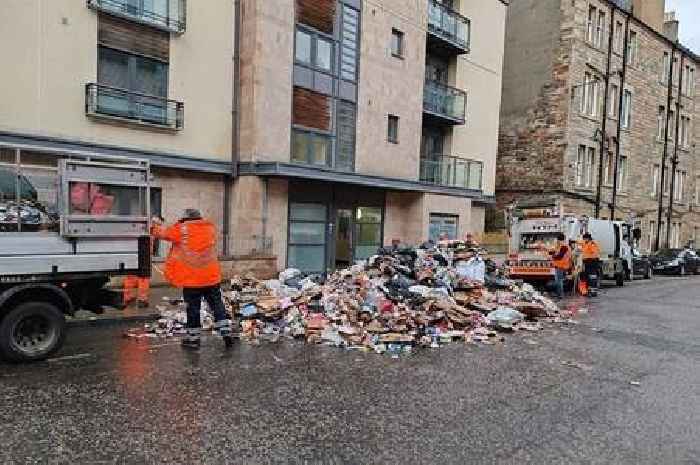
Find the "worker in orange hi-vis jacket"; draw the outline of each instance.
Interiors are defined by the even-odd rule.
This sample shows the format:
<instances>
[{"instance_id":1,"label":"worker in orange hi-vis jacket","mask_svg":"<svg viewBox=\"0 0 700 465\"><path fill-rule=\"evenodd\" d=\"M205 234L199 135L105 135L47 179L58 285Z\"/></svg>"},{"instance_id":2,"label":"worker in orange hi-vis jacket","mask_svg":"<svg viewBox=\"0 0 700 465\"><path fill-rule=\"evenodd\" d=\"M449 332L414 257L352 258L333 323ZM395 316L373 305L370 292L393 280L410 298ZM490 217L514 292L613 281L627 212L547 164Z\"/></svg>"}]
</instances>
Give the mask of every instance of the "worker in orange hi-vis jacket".
<instances>
[{"instance_id":1,"label":"worker in orange hi-vis jacket","mask_svg":"<svg viewBox=\"0 0 700 465\"><path fill-rule=\"evenodd\" d=\"M214 316L215 325L228 348L232 345L231 321L228 316L221 296L220 283L222 279L220 265L217 258L216 245L217 240L215 227L210 221L203 219L201 213L195 209L186 209L180 221L170 227L164 227L155 219L151 233L154 238L171 242L172 246L165 263L164 276L170 284L183 289L183 298L187 306L187 320L186 329L187 333L182 342L184 347L199 348L201 329L200 311L202 299L206 300Z\"/></svg>"}]
</instances>

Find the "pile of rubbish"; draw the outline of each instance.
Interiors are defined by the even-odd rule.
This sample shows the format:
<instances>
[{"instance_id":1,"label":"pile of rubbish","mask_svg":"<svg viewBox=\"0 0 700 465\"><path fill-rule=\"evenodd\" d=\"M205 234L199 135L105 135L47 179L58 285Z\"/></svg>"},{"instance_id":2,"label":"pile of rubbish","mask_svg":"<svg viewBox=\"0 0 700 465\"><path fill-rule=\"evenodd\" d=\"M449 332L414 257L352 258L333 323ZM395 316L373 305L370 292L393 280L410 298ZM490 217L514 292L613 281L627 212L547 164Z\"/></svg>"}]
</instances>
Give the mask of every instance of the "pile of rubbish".
<instances>
[{"instance_id":1,"label":"pile of rubbish","mask_svg":"<svg viewBox=\"0 0 700 465\"><path fill-rule=\"evenodd\" d=\"M527 284L509 280L503 271L492 266L478 250L467 248L463 243L453 242L437 246L428 243L419 248L397 247L382 250L365 261L325 276L304 276L300 270L287 269L275 280L260 281L251 276L237 277L230 282L230 289L224 292L225 304L240 326L240 339L255 344L265 341L276 342L283 338L301 339L307 342L395 355L412 352L418 347L436 347L453 342L493 343L502 339L502 332L518 330L533 331L540 329L539 319L555 320L561 317L557 305ZM184 333L185 314L183 302L174 302L170 309L164 306L161 310L162 319L146 328L147 333L164 336ZM205 329L213 327L212 317L204 305L202 313L202 322Z\"/></svg>"}]
</instances>

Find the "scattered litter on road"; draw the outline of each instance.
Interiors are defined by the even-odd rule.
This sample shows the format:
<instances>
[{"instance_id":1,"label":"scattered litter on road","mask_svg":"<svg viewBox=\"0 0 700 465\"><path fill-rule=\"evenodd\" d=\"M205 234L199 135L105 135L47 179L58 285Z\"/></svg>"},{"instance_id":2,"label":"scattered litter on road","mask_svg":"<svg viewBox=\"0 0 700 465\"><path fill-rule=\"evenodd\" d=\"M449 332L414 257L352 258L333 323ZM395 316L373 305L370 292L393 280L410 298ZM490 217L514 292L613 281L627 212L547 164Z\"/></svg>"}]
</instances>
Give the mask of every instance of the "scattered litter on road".
<instances>
[{"instance_id":1,"label":"scattered litter on road","mask_svg":"<svg viewBox=\"0 0 700 465\"><path fill-rule=\"evenodd\" d=\"M437 246L429 243L417 248L403 246L380 251L369 259L328 275L305 275L297 269L286 269L274 280L260 281L249 275L233 278L223 296L227 309L239 322L241 340L254 345L266 342L277 342L283 339L299 339L311 344L318 344L389 355L393 357L412 354L417 347L438 348L448 343L493 344L504 342L501 332L534 332L543 329L537 320L567 324L574 324L572 312L561 312L555 303L528 284L508 279L503 269L498 269L482 257L481 251L468 248L463 242L453 241ZM138 329L126 331L125 338L164 337L183 335L186 316L184 301L178 300L158 307L162 319ZM205 304L201 312L203 329L211 329L214 321Z\"/></svg>"}]
</instances>

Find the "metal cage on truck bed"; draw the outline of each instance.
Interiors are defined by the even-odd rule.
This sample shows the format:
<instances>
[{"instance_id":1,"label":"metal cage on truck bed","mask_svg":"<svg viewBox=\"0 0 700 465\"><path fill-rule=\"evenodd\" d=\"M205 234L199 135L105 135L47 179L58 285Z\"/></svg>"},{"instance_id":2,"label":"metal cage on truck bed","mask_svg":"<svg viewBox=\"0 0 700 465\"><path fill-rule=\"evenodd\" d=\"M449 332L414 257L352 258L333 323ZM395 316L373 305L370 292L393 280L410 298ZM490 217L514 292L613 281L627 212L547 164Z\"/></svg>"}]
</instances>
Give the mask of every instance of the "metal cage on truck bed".
<instances>
[{"instance_id":1,"label":"metal cage on truck bed","mask_svg":"<svg viewBox=\"0 0 700 465\"><path fill-rule=\"evenodd\" d=\"M29 149L19 146L0 146L0 282L37 281L41 276L50 277L68 274L132 274L147 275L150 271L149 235L150 219L150 166L147 160L92 155L88 153Z\"/></svg>"}]
</instances>

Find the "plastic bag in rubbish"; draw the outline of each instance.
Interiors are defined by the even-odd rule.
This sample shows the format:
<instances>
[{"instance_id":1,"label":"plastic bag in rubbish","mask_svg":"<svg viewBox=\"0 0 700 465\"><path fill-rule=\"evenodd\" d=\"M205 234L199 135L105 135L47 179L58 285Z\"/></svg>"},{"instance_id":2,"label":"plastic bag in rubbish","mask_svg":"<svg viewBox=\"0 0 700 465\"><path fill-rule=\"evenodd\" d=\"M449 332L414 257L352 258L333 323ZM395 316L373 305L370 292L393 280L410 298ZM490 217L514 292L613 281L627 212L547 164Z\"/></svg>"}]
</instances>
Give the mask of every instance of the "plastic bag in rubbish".
<instances>
[{"instance_id":1,"label":"plastic bag in rubbish","mask_svg":"<svg viewBox=\"0 0 700 465\"><path fill-rule=\"evenodd\" d=\"M460 278L483 283L485 278L485 262L478 256L465 261L461 261L456 264L456 272Z\"/></svg>"},{"instance_id":2,"label":"plastic bag in rubbish","mask_svg":"<svg viewBox=\"0 0 700 465\"><path fill-rule=\"evenodd\" d=\"M292 279L296 279L300 278L302 274L300 270L293 268L289 268L279 273L279 281L283 282Z\"/></svg>"},{"instance_id":3,"label":"plastic bag in rubbish","mask_svg":"<svg viewBox=\"0 0 700 465\"><path fill-rule=\"evenodd\" d=\"M525 317L525 315L510 307L500 307L490 313L485 317L490 324L503 328L511 328L513 324L522 321Z\"/></svg>"}]
</instances>

